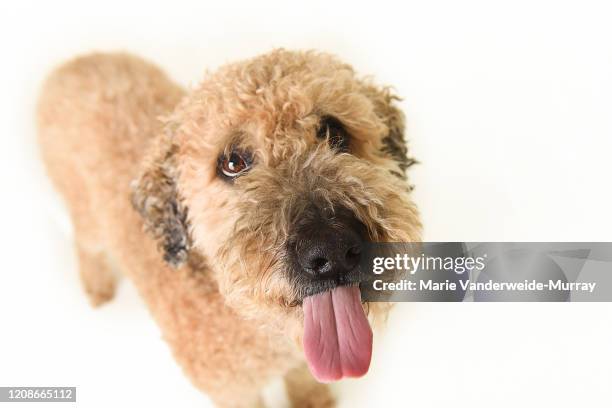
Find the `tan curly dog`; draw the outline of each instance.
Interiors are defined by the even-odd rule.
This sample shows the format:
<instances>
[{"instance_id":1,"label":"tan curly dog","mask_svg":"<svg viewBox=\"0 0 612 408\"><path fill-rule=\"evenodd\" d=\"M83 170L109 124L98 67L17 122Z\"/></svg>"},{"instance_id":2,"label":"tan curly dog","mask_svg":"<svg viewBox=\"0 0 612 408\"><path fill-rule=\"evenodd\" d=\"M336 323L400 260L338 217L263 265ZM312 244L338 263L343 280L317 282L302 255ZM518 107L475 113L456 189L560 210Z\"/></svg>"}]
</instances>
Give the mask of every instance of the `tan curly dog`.
<instances>
[{"instance_id":1,"label":"tan curly dog","mask_svg":"<svg viewBox=\"0 0 612 408\"><path fill-rule=\"evenodd\" d=\"M360 300L358 267L364 241L419 241L420 223L405 172L413 161L407 157L403 118L390 91L356 75L350 66L325 53L275 50L267 54L221 67L188 93L168 79L157 67L127 54L95 54L72 60L51 74L44 87L38 107L39 140L48 173L67 203L74 224L81 279L92 304L99 305L113 298L119 272L132 279L188 377L221 407L256 406L261 403L260 390L275 378L283 377L293 406L332 406L335 401L324 382L364 375L370 364L373 337L369 322L387 308Z\"/></svg>"}]
</instances>

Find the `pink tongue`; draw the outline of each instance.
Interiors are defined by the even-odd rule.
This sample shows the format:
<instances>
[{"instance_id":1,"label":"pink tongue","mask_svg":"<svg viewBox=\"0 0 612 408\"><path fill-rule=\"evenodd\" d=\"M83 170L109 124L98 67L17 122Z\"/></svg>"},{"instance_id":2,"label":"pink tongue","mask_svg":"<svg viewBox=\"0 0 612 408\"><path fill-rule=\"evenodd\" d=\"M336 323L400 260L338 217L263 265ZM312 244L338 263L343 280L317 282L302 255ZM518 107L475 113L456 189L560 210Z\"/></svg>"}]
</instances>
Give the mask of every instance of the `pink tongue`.
<instances>
[{"instance_id":1,"label":"pink tongue","mask_svg":"<svg viewBox=\"0 0 612 408\"><path fill-rule=\"evenodd\" d=\"M360 289L356 286L349 287L343 286L323 293L308 297L303 300L304 322L304 335L303 342L305 354L310 370L316 379L322 382L331 382L345 377L358 377L364 375L368 370L370 364L372 348L372 332L360 301Z\"/></svg>"}]
</instances>

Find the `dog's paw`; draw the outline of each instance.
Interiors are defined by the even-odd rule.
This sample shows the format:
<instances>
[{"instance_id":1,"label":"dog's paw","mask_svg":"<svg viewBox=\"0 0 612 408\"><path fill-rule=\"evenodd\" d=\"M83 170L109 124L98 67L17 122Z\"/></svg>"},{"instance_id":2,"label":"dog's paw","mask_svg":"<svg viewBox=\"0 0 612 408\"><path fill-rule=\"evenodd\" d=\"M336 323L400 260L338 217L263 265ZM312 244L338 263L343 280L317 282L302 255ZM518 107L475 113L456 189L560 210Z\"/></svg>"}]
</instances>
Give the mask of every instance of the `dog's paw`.
<instances>
[{"instance_id":1,"label":"dog's paw","mask_svg":"<svg viewBox=\"0 0 612 408\"><path fill-rule=\"evenodd\" d=\"M116 289L116 285L114 281L109 281L102 284L101 285L99 281L96 285L85 285L85 291L88 298L89 302L92 307L98 307L108 302L114 298L115 293Z\"/></svg>"}]
</instances>

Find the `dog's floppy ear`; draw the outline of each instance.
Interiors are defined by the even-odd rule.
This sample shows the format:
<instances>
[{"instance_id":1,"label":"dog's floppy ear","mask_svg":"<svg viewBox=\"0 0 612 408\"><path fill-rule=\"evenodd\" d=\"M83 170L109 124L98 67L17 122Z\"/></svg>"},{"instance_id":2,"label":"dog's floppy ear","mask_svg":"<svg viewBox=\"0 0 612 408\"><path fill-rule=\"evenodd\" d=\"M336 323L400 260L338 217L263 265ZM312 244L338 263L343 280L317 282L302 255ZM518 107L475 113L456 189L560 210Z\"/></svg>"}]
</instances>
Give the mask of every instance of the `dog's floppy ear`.
<instances>
[{"instance_id":1,"label":"dog's floppy ear","mask_svg":"<svg viewBox=\"0 0 612 408\"><path fill-rule=\"evenodd\" d=\"M143 162L139 177L132 184L132 204L144 219L145 230L153 235L162 251L164 260L174 267L178 267L187 261L191 244L187 215L187 209L182 202L177 186L177 170L175 159L177 147L171 134L162 134L155 140Z\"/></svg>"},{"instance_id":2,"label":"dog's floppy ear","mask_svg":"<svg viewBox=\"0 0 612 408\"><path fill-rule=\"evenodd\" d=\"M388 133L383 140L383 151L394 159L398 164L402 172L401 176L405 179L405 170L417 161L408 156L408 149L404 134L405 122L403 112L397 108L395 102L401 99L394 95L388 87L378 87L370 83L364 83L363 91L370 99L374 106L375 112L384 122L388 129Z\"/></svg>"}]
</instances>

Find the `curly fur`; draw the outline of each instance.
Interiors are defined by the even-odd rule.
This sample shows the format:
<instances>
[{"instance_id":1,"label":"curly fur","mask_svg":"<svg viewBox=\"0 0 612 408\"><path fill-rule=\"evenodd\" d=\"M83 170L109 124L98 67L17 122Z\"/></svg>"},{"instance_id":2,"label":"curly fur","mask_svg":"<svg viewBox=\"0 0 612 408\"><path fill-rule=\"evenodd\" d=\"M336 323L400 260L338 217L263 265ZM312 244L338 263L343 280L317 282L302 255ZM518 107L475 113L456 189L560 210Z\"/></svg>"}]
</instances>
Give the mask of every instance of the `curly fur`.
<instances>
[{"instance_id":1,"label":"curly fur","mask_svg":"<svg viewBox=\"0 0 612 408\"><path fill-rule=\"evenodd\" d=\"M325 387L316 383L304 369L299 345L303 329L300 302L305 290L287 273L286 246L298 217L314 205L330 217L337 211L350 211L366 228L370 241L419 241L420 225L405 171L414 161L408 158L403 132L405 121L392 92L356 75L352 68L326 53L277 50L261 56L225 66L205 77L203 82L188 94L168 80L158 69L135 57L122 54L96 54L71 61L50 75L40 99L38 115L40 145L50 176L66 200L74 222L82 281L94 305L112 298L115 282L109 264L115 265L134 282L160 326L177 359L196 386L208 393L219 406L250 406L258 404L260 389L275 376L286 376L290 396L295 406L331 406L334 400ZM253 152L253 170L230 183L217 177L217 158L232 146ZM322 117L335 117L351 137L345 154L317 136ZM384 316L386 305L364 305L372 318Z\"/></svg>"}]
</instances>

